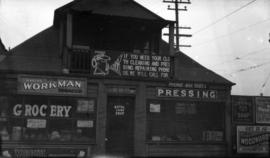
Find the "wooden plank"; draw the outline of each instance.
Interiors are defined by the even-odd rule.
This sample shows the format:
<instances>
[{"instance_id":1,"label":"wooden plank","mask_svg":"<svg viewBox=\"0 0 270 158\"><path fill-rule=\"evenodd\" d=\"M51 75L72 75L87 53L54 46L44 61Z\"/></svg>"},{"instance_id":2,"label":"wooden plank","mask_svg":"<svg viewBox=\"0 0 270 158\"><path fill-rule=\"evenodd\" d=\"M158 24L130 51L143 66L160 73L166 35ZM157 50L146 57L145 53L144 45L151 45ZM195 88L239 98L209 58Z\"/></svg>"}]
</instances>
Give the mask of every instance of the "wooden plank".
<instances>
[{"instance_id":1,"label":"wooden plank","mask_svg":"<svg viewBox=\"0 0 270 158\"><path fill-rule=\"evenodd\" d=\"M146 156L146 152L145 148L146 144L145 145L146 131L146 111L145 104L146 106L145 97L146 97L145 92L145 86L142 82L138 87L136 92L136 96L135 115L135 126L134 145L135 145L134 154L137 156Z\"/></svg>"},{"instance_id":2,"label":"wooden plank","mask_svg":"<svg viewBox=\"0 0 270 158\"><path fill-rule=\"evenodd\" d=\"M161 144L159 145L148 145L148 156L226 156L226 150L227 150L225 145L206 145L208 144L202 145L193 145L177 144L173 145Z\"/></svg>"}]
</instances>

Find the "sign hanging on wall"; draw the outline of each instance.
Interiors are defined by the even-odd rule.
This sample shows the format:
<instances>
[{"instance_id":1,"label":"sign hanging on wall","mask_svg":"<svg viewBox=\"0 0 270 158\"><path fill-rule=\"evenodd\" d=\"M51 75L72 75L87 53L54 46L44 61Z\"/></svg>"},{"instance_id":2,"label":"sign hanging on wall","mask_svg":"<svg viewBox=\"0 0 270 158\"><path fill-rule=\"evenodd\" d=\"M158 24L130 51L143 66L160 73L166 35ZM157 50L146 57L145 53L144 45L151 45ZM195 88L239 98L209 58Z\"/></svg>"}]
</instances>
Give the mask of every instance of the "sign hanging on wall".
<instances>
[{"instance_id":1,"label":"sign hanging on wall","mask_svg":"<svg viewBox=\"0 0 270 158\"><path fill-rule=\"evenodd\" d=\"M64 105L48 105L44 104L40 105L34 104L35 105L25 104L17 104L12 107L13 116L20 117L59 117L66 118L70 117L72 110L72 106ZM36 120L31 120L31 122L36 122Z\"/></svg>"},{"instance_id":2,"label":"sign hanging on wall","mask_svg":"<svg viewBox=\"0 0 270 158\"><path fill-rule=\"evenodd\" d=\"M19 76L18 77L18 93L21 94L43 95L49 95L70 96L86 96L87 94L87 79L77 78L60 77L42 76L25 75L21 75Z\"/></svg>"},{"instance_id":3,"label":"sign hanging on wall","mask_svg":"<svg viewBox=\"0 0 270 158\"><path fill-rule=\"evenodd\" d=\"M157 97L167 97L182 98L186 98L203 99L217 99L217 92L216 90L200 89L191 89L173 88L163 88L159 87L156 89L157 93L156 92Z\"/></svg>"},{"instance_id":4,"label":"sign hanging on wall","mask_svg":"<svg viewBox=\"0 0 270 158\"><path fill-rule=\"evenodd\" d=\"M254 117L254 112L253 108L254 106L253 97L249 96L232 96L232 118L233 122L244 123L253 123Z\"/></svg>"},{"instance_id":5,"label":"sign hanging on wall","mask_svg":"<svg viewBox=\"0 0 270 158\"><path fill-rule=\"evenodd\" d=\"M270 134L270 126L237 126L237 153L268 153L268 141Z\"/></svg>"},{"instance_id":6,"label":"sign hanging on wall","mask_svg":"<svg viewBox=\"0 0 270 158\"><path fill-rule=\"evenodd\" d=\"M270 97L257 97L255 98L256 110L256 123L265 123L269 124L270 122Z\"/></svg>"},{"instance_id":7,"label":"sign hanging on wall","mask_svg":"<svg viewBox=\"0 0 270 158\"><path fill-rule=\"evenodd\" d=\"M26 147L24 148L17 148L3 149L2 154L4 157L21 158L37 157L41 158L54 157L74 157L83 158L87 157L87 149L85 148L77 149L79 148L64 148L60 147L50 148L42 148Z\"/></svg>"},{"instance_id":8,"label":"sign hanging on wall","mask_svg":"<svg viewBox=\"0 0 270 158\"><path fill-rule=\"evenodd\" d=\"M134 54L116 51L95 51L93 56L91 58L91 75L97 76L120 77L128 77L132 78L137 77L144 78L167 79L171 76L172 70L171 62L171 57L167 56L152 55L144 54Z\"/></svg>"}]
</instances>

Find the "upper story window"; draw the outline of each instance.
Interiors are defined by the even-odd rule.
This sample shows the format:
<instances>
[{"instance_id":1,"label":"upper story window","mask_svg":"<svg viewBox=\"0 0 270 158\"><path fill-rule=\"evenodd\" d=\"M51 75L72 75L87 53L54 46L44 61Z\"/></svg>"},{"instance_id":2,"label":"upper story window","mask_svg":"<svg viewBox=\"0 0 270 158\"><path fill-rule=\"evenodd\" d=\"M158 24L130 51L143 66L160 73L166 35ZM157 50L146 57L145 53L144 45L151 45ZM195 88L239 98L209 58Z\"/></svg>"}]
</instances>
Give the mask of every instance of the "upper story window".
<instances>
[{"instance_id":1,"label":"upper story window","mask_svg":"<svg viewBox=\"0 0 270 158\"><path fill-rule=\"evenodd\" d=\"M159 50L159 42L160 38L161 30L150 25L143 21L137 21L135 22L129 19L125 19L94 15L82 14L76 15L76 13L73 17L73 37L72 41L74 45L83 45L88 46L92 49L97 50L105 50L124 51L133 53L146 54L158 54Z\"/></svg>"}]
</instances>

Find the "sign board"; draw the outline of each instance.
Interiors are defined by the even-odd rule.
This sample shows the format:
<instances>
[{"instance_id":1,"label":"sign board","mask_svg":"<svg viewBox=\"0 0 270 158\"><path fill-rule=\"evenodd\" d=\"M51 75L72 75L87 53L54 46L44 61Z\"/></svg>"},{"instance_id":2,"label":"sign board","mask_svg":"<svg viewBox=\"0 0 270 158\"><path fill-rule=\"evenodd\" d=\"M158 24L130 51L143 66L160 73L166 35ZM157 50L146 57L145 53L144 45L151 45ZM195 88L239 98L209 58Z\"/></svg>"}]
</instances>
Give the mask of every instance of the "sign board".
<instances>
[{"instance_id":1,"label":"sign board","mask_svg":"<svg viewBox=\"0 0 270 158\"><path fill-rule=\"evenodd\" d=\"M18 76L18 93L21 94L42 95L49 95L68 96L87 96L87 80L82 78L77 78L61 77L41 76L25 75L22 75Z\"/></svg>"},{"instance_id":2,"label":"sign board","mask_svg":"<svg viewBox=\"0 0 270 158\"><path fill-rule=\"evenodd\" d=\"M157 97L165 97L182 98L186 98L203 99L217 99L217 92L216 90L200 89L191 89L173 88L164 88L158 87L156 90L157 94L156 92Z\"/></svg>"},{"instance_id":3,"label":"sign board","mask_svg":"<svg viewBox=\"0 0 270 158\"><path fill-rule=\"evenodd\" d=\"M253 123L254 119L254 112L253 108L254 106L253 97L249 96L232 96L232 118L233 122L240 123Z\"/></svg>"},{"instance_id":4,"label":"sign board","mask_svg":"<svg viewBox=\"0 0 270 158\"><path fill-rule=\"evenodd\" d=\"M146 54L134 54L116 51L95 51L93 56L91 58L91 75L97 76L118 77L124 77L133 78L137 77L142 78L167 79L171 76L172 70L171 62L171 57L167 56L152 55Z\"/></svg>"},{"instance_id":5,"label":"sign board","mask_svg":"<svg viewBox=\"0 0 270 158\"><path fill-rule=\"evenodd\" d=\"M20 116L27 117L56 117L69 118L71 114L72 108L72 106L68 105L48 105L44 104L40 105L34 104L35 105L25 104L17 104L12 107L12 115L18 117L22 117ZM32 124L36 122L32 122L37 120L35 120L29 120L31 121L30 123Z\"/></svg>"},{"instance_id":6,"label":"sign board","mask_svg":"<svg viewBox=\"0 0 270 158\"><path fill-rule=\"evenodd\" d=\"M270 122L270 97L257 97L255 98L256 110L256 123L265 123L269 124Z\"/></svg>"},{"instance_id":7,"label":"sign board","mask_svg":"<svg viewBox=\"0 0 270 158\"><path fill-rule=\"evenodd\" d=\"M76 157L79 158L83 158L87 157L87 149L85 148L80 149L76 148L64 148L60 147L50 148L43 148L27 147L23 147L21 148L16 148L4 149L2 150L2 154L4 157L21 158L38 157L38 158L57 157L63 157L67 158L72 157L72 158Z\"/></svg>"},{"instance_id":8,"label":"sign board","mask_svg":"<svg viewBox=\"0 0 270 158\"><path fill-rule=\"evenodd\" d=\"M93 120L77 120L77 127L82 128L92 128L93 126Z\"/></svg>"},{"instance_id":9,"label":"sign board","mask_svg":"<svg viewBox=\"0 0 270 158\"><path fill-rule=\"evenodd\" d=\"M270 134L270 126L237 126L237 153L268 153L268 141Z\"/></svg>"},{"instance_id":10,"label":"sign board","mask_svg":"<svg viewBox=\"0 0 270 158\"><path fill-rule=\"evenodd\" d=\"M34 129L42 128L46 128L46 120L44 119L27 119L27 128L36 128Z\"/></svg>"}]
</instances>

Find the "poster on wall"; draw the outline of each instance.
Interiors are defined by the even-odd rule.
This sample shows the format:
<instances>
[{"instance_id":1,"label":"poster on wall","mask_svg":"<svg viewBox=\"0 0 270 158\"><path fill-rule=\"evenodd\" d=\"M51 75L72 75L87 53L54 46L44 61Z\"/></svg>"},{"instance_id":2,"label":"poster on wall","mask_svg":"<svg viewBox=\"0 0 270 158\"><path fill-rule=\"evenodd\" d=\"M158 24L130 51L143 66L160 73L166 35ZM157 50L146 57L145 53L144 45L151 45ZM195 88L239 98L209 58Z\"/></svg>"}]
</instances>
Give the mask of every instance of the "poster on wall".
<instances>
[{"instance_id":1,"label":"poster on wall","mask_svg":"<svg viewBox=\"0 0 270 158\"><path fill-rule=\"evenodd\" d=\"M168 79L171 75L172 71L171 61L171 57L167 56L154 55L144 54L134 54L117 51L95 51L91 59L91 75L97 76L118 77L127 77L132 78L136 77L143 78Z\"/></svg>"},{"instance_id":2,"label":"poster on wall","mask_svg":"<svg viewBox=\"0 0 270 158\"><path fill-rule=\"evenodd\" d=\"M238 123L253 123L254 121L254 112L253 107L254 104L253 97L249 96L232 96L232 118L233 122Z\"/></svg>"},{"instance_id":3,"label":"poster on wall","mask_svg":"<svg viewBox=\"0 0 270 158\"><path fill-rule=\"evenodd\" d=\"M256 110L256 123L265 123L269 124L270 122L270 97L257 97L255 98Z\"/></svg>"},{"instance_id":4,"label":"poster on wall","mask_svg":"<svg viewBox=\"0 0 270 158\"><path fill-rule=\"evenodd\" d=\"M58 77L46 76L25 75L19 75L18 78L18 93L21 94L42 95L48 95L69 96L86 96L87 94L87 79L81 78Z\"/></svg>"},{"instance_id":5,"label":"poster on wall","mask_svg":"<svg viewBox=\"0 0 270 158\"><path fill-rule=\"evenodd\" d=\"M270 134L270 126L237 126L237 153L268 153L268 141Z\"/></svg>"}]
</instances>

